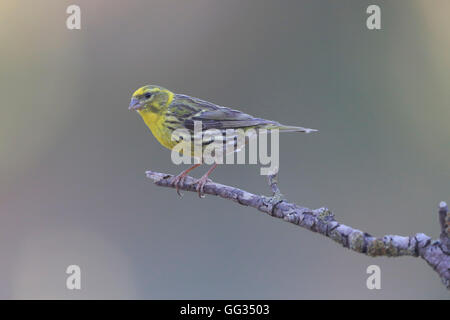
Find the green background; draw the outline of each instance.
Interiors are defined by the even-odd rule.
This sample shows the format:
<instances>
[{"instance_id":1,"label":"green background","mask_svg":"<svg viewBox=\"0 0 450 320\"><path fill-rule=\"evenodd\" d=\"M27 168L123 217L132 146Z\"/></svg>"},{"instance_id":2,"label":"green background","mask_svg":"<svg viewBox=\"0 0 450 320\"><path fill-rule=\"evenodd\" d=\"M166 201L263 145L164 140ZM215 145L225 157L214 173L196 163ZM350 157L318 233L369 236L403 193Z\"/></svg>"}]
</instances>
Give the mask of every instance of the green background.
<instances>
[{"instance_id":1,"label":"green background","mask_svg":"<svg viewBox=\"0 0 450 320\"><path fill-rule=\"evenodd\" d=\"M158 144L137 114L127 110L131 94L137 87L151 83L287 124L320 129L317 135L287 134L280 136L280 187L289 200L310 207L326 206L334 211L339 221L378 236L386 234L412 235L420 231L436 238L439 233L437 210L439 201L450 200L450 67L450 1L259 1L255 0L121 1L9 1L0 3L0 153L0 298L223 298L227 299L372 298L450 298L435 272L421 258L371 258L344 249L328 239L230 202L209 196L201 200L191 193L179 199L173 190L155 187L143 174L148 169L172 173L186 169L171 164L169 151ZM257 193L270 194L257 165L225 165L216 170L212 179ZM78 264L82 272L82 291L69 291L65 287L67 265ZM371 3L381 6L382 31L369 31L366 27L366 9ZM72 3L81 6L82 30L66 30L66 7ZM366 289L366 268L373 263L381 267L381 290ZM206 167L195 172L198 177Z\"/></svg>"}]
</instances>

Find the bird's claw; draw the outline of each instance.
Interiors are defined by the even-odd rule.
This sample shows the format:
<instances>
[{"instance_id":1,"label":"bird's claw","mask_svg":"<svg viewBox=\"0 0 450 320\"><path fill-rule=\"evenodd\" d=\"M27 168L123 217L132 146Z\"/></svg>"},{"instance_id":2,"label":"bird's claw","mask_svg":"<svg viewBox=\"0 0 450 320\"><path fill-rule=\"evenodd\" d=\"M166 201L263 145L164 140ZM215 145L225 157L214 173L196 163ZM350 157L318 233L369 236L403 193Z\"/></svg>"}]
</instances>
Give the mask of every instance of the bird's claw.
<instances>
[{"instance_id":1,"label":"bird's claw","mask_svg":"<svg viewBox=\"0 0 450 320\"><path fill-rule=\"evenodd\" d=\"M194 184L196 184L196 191L197 191L200 198L204 198L205 197L204 192L204 186L208 183L212 182L212 180L205 176L196 181ZM175 187L177 193L181 198L183 195L180 191L180 187L184 185L186 176L181 174L172 178L171 185Z\"/></svg>"},{"instance_id":2,"label":"bird's claw","mask_svg":"<svg viewBox=\"0 0 450 320\"><path fill-rule=\"evenodd\" d=\"M181 174L176 176L175 176L172 181L171 184L174 186L179 197L182 197L183 195L180 191L180 186L184 185L185 175Z\"/></svg>"},{"instance_id":3,"label":"bird's claw","mask_svg":"<svg viewBox=\"0 0 450 320\"><path fill-rule=\"evenodd\" d=\"M212 182L213 181L206 176L203 176L203 177L197 180L196 183L196 190L198 193L199 198L203 198L205 197L204 192L204 186L208 183Z\"/></svg>"}]
</instances>

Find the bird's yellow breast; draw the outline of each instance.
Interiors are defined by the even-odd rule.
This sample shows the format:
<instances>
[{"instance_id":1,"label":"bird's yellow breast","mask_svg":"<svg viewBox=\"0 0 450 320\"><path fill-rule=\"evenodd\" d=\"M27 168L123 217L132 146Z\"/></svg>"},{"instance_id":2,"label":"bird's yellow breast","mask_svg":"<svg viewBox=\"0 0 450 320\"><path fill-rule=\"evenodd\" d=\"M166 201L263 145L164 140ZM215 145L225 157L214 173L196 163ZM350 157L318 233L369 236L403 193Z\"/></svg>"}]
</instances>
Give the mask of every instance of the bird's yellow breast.
<instances>
[{"instance_id":1,"label":"bird's yellow breast","mask_svg":"<svg viewBox=\"0 0 450 320\"><path fill-rule=\"evenodd\" d=\"M149 127L152 133L159 142L166 148L171 149L176 145L176 141L172 141L171 138L172 132L166 127L164 123L165 119L161 114L140 110L139 109L139 113L148 127Z\"/></svg>"}]
</instances>

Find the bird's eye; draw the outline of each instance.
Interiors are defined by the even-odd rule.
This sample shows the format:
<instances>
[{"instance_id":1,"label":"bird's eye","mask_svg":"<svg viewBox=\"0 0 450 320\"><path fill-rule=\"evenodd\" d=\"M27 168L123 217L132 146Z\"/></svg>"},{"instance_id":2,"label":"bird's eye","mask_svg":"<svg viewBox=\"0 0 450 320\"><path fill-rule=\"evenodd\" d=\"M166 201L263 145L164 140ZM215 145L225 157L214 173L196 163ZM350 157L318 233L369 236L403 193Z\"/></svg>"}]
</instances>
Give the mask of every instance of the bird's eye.
<instances>
[{"instance_id":1,"label":"bird's eye","mask_svg":"<svg viewBox=\"0 0 450 320\"><path fill-rule=\"evenodd\" d=\"M152 96L152 94L148 92L144 94L144 96L147 100L148 99Z\"/></svg>"}]
</instances>

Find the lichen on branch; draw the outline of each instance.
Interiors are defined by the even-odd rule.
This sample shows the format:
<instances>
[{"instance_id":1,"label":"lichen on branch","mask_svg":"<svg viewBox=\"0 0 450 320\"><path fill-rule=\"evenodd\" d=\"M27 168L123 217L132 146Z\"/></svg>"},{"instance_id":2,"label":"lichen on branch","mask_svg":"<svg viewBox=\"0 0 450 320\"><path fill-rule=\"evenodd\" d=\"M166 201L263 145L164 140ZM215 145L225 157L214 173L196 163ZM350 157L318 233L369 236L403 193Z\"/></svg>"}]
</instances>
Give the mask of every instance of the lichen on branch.
<instances>
[{"instance_id":1,"label":"lichen on branch","mask_svg":"<svg viewBox=\"0 0 450 320\"><path fill-rule=\"evenodd\" d=\"M217 196L234 201L242 205L252 207L271 216L282 219L298 226L323 235L351 250L374 257L379 256L395 257L404 256L421 257L437 272L445 286L450 290L450 214L446 203L441 201L439 209L439 219L441 227L440 238L434 240L421 232L411 236L387 235L380 237L375 237L367 233L343 224L336 221L334 214L327 208L310 209L287 201L281 193L278 186L277 173L269 176L269 185L272 191L273 195L269 197L261 195L256 195L241 189L209 181L204 187L204 193ZM158 186L175 188L173 181L175 176L147 170L146 175ZM188 175L179 187L180 190L196 192L196 180Z\"/></svg>"}]
</instances>

